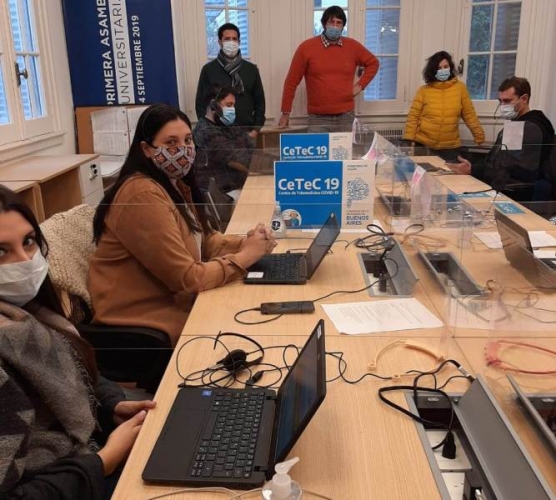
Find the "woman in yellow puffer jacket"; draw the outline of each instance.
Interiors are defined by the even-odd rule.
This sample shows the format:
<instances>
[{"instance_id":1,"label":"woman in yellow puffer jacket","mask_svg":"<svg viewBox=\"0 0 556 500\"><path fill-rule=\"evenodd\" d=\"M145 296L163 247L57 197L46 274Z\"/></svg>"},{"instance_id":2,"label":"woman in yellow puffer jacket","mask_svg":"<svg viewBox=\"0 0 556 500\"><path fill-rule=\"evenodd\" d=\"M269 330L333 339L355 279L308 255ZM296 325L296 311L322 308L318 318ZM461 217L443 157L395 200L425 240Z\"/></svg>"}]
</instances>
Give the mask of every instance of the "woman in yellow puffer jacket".
<instances>
[{"instance_id":1,"label":"woman in yellow puffer jacket","mask_svg":"<svg viewBox=\"0 0 556 500\"><path fill-rule=\"evenodd\" d=\"M477 145L485 141L485 134L476 113L465 84L457 79L454 65L451 55L443 50L432 55L428 60L423 72L423 77L426 84L419 88L411 106L407 119L404 139L427 146L433 154L440 156L446 160L456 159L460 152L461 142L459 134L459 121L461 117L469 128Z\"/></svg>"}]
</instances>

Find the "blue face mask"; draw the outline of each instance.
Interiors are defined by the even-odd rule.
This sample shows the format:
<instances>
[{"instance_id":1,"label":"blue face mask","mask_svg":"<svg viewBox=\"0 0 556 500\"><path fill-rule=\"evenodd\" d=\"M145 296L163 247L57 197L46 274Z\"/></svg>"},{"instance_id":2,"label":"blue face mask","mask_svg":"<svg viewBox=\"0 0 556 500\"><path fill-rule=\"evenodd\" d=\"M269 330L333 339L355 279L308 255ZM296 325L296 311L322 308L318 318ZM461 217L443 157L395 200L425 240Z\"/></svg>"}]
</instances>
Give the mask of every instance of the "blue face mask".
<instances>
[{"instance_id":1,"label":"blue face mask","mask_svg":"<svg viewBox=\"0 0 556 500\"><path fill-rule=\"evenodd\" d=\"M440 81L445 81L449 79L450 75L450 69L438 69L436 73L436 79Z\"/></svg>"},{"instance_id":2,"label":"blue face mask","mask_svg":"<svg viewBox=\"0 0 556 500\"><path fill-rule=\"evenodd\" d=\"M340 28L331 26L327 26L325 29L325 36L330 40L335 41L339 39L340 38L344 28Z\"/></svg>"},{"instance_id":3,"label":"blue face mask","mask_svg":"<svg viewBox=\"0 0 556 500\"><path fill-rule=\"evenodd\" d=\"M220 120L223 124L228 126L232 125L235 121L236 117L235 107L223 107L222 110L222 115L220 116Z\"/></svg>"}]
</instances>

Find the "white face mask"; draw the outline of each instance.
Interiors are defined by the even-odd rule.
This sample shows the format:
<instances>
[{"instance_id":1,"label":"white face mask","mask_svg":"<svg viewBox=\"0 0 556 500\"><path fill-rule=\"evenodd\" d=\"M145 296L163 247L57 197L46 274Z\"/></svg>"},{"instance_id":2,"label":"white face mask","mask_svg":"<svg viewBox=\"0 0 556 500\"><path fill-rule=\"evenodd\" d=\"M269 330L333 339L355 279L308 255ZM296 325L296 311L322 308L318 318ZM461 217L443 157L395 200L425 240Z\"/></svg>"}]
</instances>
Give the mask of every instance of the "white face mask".
<instances>
[{"instance_id":1,"label":"white face mask","mask_svg":"<svg viewBox=\"0 0 556 500\"><path fill-rule=\"evenodd\" d=\"M48 273L48 264L44 257L38 248L32 260L0 265L0 299L18 306L23 306L34 298L37 294Z\"/></svg>"},{"instance_id":2,"label":"white face mask","mask_svg":"<svg viewBox=\"0 0 556 500\"><path fill-rule=\"evenodd\" d=\"M511 104L504 104L500 105L500 114L501 118L510 120L518 116L518 111L515 110L515 105Z\"/></svg>"},{"instance_id":3,"label":"white face mask","mask_svg":"<svg viewBox=\"0 0 556 500\"><path fill-rule=\"evenodd\" d=\"M239 46L238 42L234 41L225 41L222 45L222 49L224 53L227 57L235 57L237 54L239 50Z\"/></svg>"}]
</instances>

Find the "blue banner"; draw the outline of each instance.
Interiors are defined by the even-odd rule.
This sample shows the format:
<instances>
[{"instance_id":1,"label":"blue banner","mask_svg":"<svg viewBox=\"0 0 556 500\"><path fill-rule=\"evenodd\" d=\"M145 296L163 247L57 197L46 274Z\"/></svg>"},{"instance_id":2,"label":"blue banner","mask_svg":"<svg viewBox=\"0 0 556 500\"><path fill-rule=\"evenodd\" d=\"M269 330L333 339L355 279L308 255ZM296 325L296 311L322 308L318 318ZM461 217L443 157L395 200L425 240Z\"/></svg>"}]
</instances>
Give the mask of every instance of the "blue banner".
<instances>
[{"instance_id":1,"label":"blue banner","mask_svg":"<svg viewBox=\"0 0 556 500\"><path fill-rule=\"evenodd\" d=\"M91 106L143 104L162 102L178 106L178 98L170 0L85 0L63 0L64 20L72 86L74 106Z\"/></svg>"},{"instance_id":2,"label":"blue banner","mask_svg":"<svg viewBox=\"0 0 556 500\"><path fill-rule=\"evenodd\" d=\"M292 228L320 228L331 212L335 212L338 219L342 221L342 185L343 165L342 161L280 161L275 163L275 198L280 205L286 226Z\"/></svg>"}]
</instances>

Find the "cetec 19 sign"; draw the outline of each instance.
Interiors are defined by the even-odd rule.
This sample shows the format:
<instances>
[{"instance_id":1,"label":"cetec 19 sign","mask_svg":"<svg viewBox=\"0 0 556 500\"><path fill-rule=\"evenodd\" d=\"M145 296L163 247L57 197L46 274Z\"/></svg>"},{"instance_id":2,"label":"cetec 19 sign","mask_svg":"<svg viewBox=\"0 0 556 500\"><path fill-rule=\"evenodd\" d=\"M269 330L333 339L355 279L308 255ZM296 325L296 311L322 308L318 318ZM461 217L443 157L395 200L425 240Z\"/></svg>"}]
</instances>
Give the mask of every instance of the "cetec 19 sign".
<instances>
[{"instance_id":1,"label":"cetec 19 sign","mask_svg":"<svg viewBox=\"0 0 556 500\"><path fill-rule=\"evenodd\" d=\"M327 190L335 190L339 188L340 184L340 180L337 178L324 178L326 179L316 178L308 180L301 178L290 180L283 178L278 180L278 189L282 191L320 191L324 189Z\"/></svg>"},{"instance_id":2,"label":"cetec 19 sign","mask_svg":"<svg viewBox=\"0 0 556 500\"><path fill-rule=\"evenodd\" d=\"M282 161L301 160L329 160L329 134L282 134L280 137L280 158Z\"/></svg>"}]
</instances>

